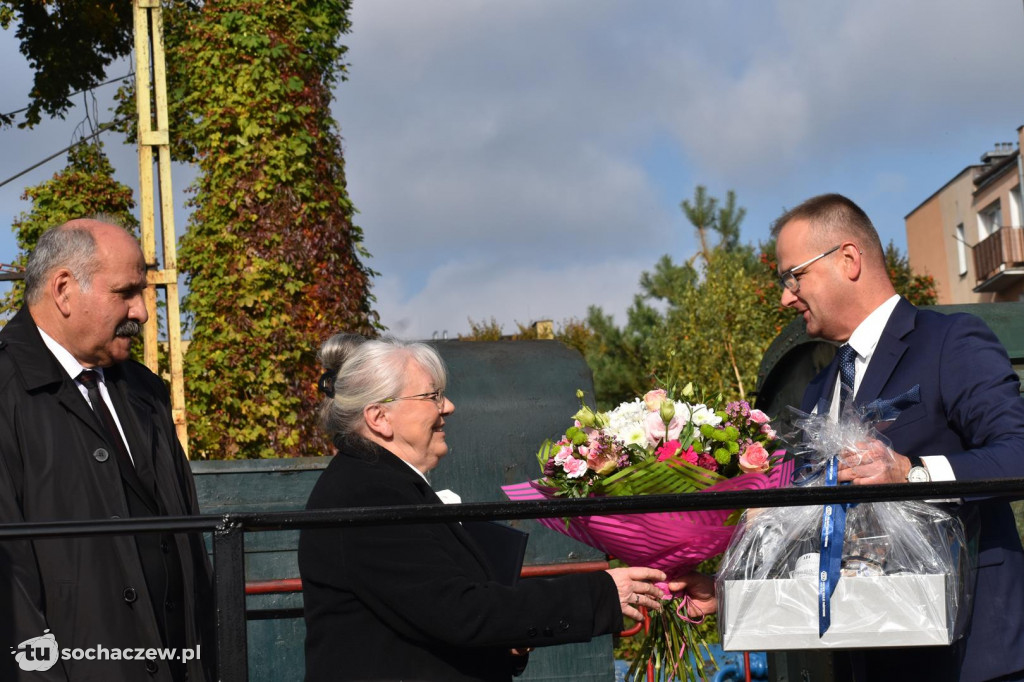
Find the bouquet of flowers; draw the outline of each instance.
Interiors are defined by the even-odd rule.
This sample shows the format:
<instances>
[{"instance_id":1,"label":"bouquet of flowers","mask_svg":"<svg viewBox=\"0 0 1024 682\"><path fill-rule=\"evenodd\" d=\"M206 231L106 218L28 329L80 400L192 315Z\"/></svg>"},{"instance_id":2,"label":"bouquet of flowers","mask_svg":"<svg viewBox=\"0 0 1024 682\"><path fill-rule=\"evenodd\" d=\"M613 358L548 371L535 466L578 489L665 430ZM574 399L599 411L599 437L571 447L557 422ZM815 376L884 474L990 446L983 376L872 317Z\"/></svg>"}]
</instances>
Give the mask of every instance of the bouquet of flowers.
<instances>
[{"instance_id":1,"label":"bouquet of flowers","mask_svg":"<svg viewBox=\"0 0 1024 682\"><path fill-rule=\"evenodd\" d=\"M604 414L585 405L582 391L577 391L581 406L562 438L544 443L537 454L543 478L502 487L510 500L531 500L562 497L691 493L707 490L763 489L787 484L790 475L777 465L782 453L774 451L776 436L767 415L742 401L723 403L721 396L711 400L700 398L691 383L675 399L666 389L655 389ZM665 571L670 581L690 573L703 561L722 553L728 545L741 510L706 510L545 519L537 521L631 565L653 567ZM687 614L687 598L673 599L654 619L628 675L635 681L645 675L646 662L653 661L658 679L705 677L700 648L711 655ZM690 658L687 649L698 654Z\"/></svg>"}]
</instances>

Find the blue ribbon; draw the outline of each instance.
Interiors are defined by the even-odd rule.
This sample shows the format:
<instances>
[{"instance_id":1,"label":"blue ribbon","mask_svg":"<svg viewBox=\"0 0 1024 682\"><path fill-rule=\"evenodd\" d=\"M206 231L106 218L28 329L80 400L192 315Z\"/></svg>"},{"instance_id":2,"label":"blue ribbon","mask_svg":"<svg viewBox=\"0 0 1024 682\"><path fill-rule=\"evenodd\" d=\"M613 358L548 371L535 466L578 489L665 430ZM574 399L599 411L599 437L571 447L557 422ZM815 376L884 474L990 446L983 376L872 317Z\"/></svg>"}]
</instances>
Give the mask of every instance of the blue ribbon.
<instances>
[{"instance_id":1,"label":"blue ribbon","mask_svg":"<svg viewBox=\"0 0 1024 682\"><path fill-rule=\"evenodd\" d=\"M902 394L887 399L879 398L865 405L860 408L863 421L873 423L894 421L900 416L901 412L915 405L920 403L920 385L916 384Z\"/></svg>"},{"instance_id":2,"label":"blue ribbon","mask_svg":"<svg viewBox=\"0 0 1024 682\"><path fill-rule=\"evenodd\" d=\"M819 637L823 636L831 624L831 598L840 576L847 508L848 504L829 504L824 507L822 519L818 590ZM826 469L826 486L838 486L838 457L834 456L829 459Z\"/></svg>"}]
</instances>

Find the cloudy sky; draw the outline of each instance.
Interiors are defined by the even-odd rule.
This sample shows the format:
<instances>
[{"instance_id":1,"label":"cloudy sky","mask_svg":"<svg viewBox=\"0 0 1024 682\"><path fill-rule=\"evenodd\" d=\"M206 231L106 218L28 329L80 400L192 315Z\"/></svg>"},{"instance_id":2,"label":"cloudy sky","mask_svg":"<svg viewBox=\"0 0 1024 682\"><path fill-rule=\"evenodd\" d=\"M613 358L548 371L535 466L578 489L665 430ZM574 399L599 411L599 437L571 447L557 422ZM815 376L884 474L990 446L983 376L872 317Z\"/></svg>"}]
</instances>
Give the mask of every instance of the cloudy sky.
<instances>
[{"instance_id":1,"label":"cloudy sky","mask_svg":"<svg viewBox=\"0 0 1024 682\"><path fill-rule=\"evenodd\" d=\"M378 276L373 286L382 320L398 337L416 338L467 333L470 322L497 319L507 333L532 320L583 317L589 305L599 305L621 323L641 275L665 252L682 261L696 250L695 236L678 207L700 183L720 197L732 188L748 211L742 230L745 242L763 241L775 216L810 196L831 190L847 194L869 211L883 238L905 249L904 216L996 142L1015 140L1024 115L1024 5L1016 0L860 0L854 3L795 0L443 0L354 0L348 58L351 78L337 88L334 112L344 139L349 186ZM67 118L29 132L0 130L0 181L70 144L86 115L82 107ZM4 112L25 106L31 75L10 34L0 34L0 95ZM61 167L60 158L0 188L0 224L6 226L29 205L19 198L25 186L41 182ZM122 181L136 187L135 151L112 136L105 139ZM12 235L0 227L0 263L13 260L17 249ZM181 166L173 178L179 195L195 175ZM180 207L175 222L184 227L186 211Z\"/></svg>"}]
</instances>

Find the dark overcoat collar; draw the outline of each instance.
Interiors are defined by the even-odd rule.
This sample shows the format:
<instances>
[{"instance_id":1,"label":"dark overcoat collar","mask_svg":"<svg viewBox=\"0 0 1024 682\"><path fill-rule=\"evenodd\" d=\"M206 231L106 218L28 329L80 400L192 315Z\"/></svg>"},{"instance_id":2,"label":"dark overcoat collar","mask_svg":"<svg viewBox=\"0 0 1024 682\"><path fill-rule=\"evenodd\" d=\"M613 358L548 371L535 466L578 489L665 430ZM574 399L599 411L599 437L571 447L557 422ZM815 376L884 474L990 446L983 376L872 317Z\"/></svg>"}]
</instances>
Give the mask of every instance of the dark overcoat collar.
<instances>
[{"instance_id":1,"label":"dark overcoat collar","mask_svg":"<svg viewBox=\"0 0 1024 682\"><path fill-rule=\"evenodd\" d=\"M27 307L22 307L0 333L5 352L9 352L15 360L14 365L29 393L49 392L71 414L102 439L109 441L109 437L75 383L46 346ZM124 476L125 482L134 487L151 502L154 497L152 451L153 443L152 414L158 408L149 394L143 391L133 391L121 365L104 368L104 380L130 447L136 470ZM148 482L141 485L140 478Z\"/></svg>"}]
</instances>

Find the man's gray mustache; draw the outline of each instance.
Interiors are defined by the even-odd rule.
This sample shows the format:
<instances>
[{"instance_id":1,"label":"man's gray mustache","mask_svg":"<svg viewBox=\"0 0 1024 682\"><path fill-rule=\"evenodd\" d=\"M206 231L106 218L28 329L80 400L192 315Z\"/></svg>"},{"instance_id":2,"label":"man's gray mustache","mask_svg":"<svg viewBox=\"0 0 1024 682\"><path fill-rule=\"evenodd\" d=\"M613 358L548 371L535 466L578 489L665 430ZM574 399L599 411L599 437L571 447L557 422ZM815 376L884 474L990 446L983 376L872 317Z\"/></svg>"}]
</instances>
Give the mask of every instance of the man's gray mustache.
<instances>
[{"instance_id":1,"label":"man's gray mustache","mask_svg":"<svg viewBox=\"0 0 1024 682\"><path fill-rule=\"evenodd\" d=\"M135 320L125 320L116 327L115 332L115 336L120 337L134 337L141 334L142 327L140 323Z\"/></svg>"}]
</instances>

